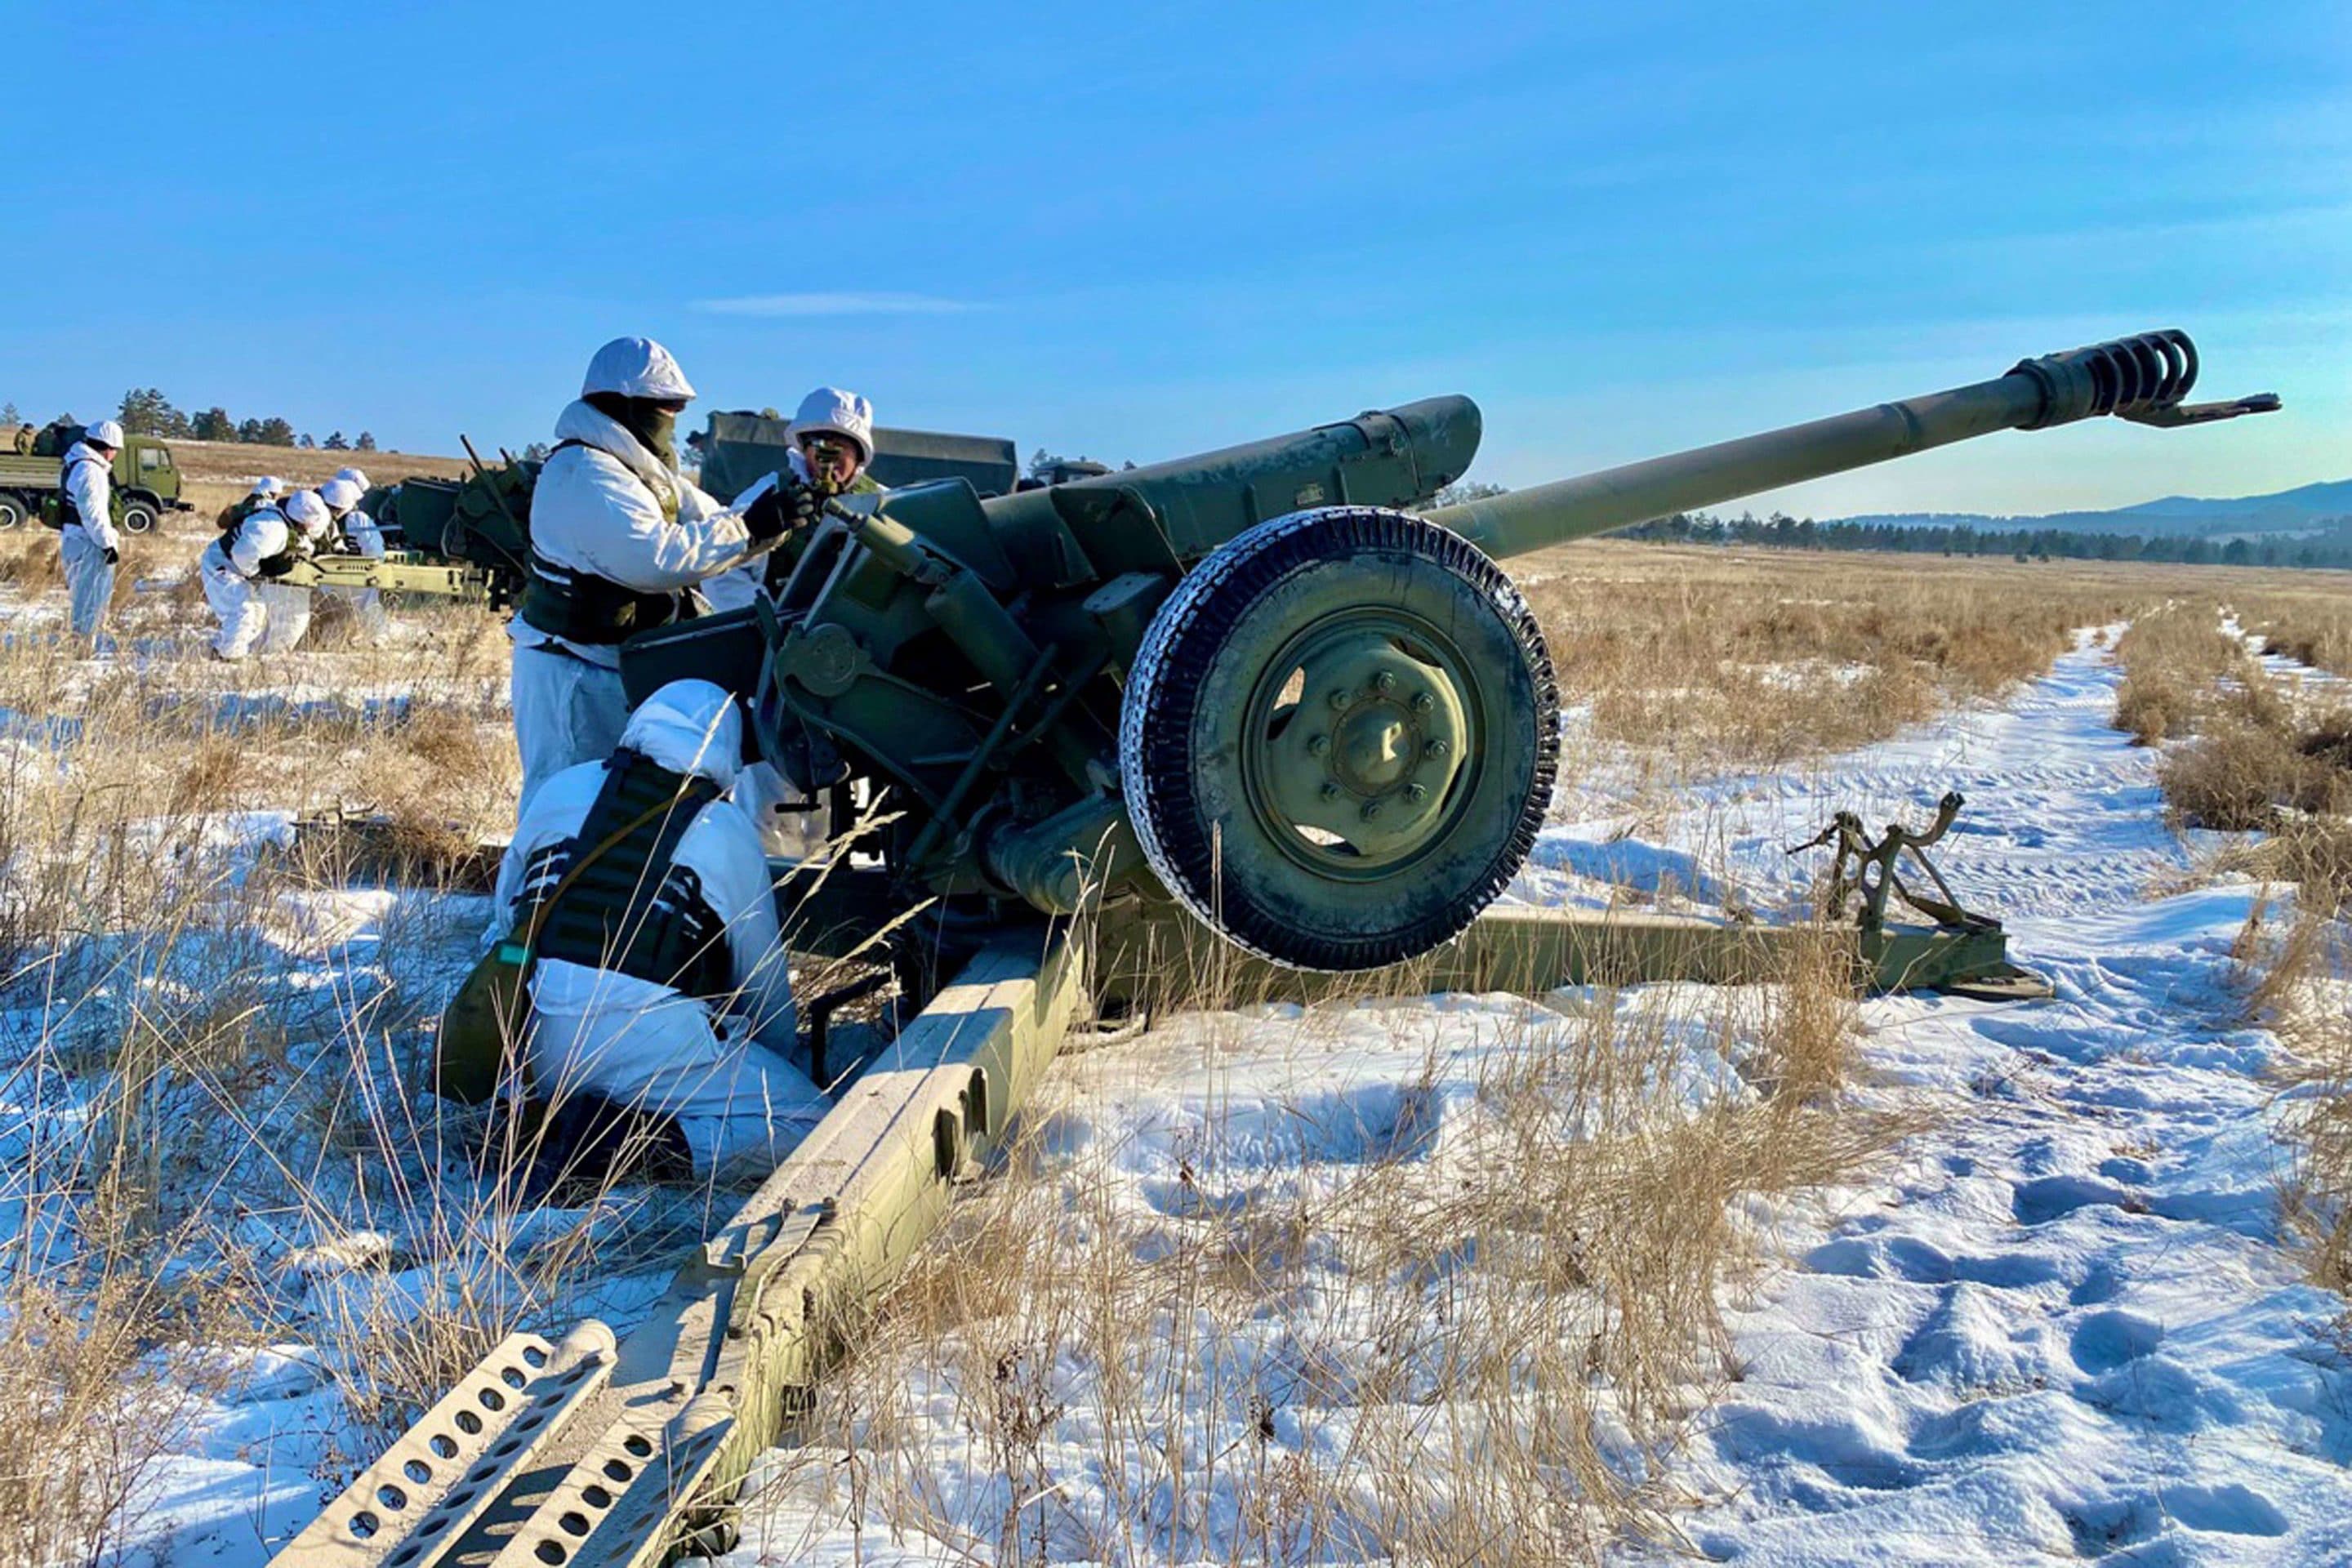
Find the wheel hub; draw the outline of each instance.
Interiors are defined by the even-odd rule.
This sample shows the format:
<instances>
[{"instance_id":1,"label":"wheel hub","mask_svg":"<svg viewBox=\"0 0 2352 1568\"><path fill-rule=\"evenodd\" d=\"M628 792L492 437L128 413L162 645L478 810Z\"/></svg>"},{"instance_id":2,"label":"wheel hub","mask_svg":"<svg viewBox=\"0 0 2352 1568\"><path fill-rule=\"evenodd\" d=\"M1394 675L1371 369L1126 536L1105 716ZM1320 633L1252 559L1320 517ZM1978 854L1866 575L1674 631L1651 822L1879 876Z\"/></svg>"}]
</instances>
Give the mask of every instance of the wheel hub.
<instances>
[{"instance_id":1,"label":"wheel hub","mask_svg":"<svg viewBox=\"0 0 2352 1568\"><path fill-rule=\"evenodd\" d=\"M1289 679L1301 689L1267 746L1263 778L1275 814L1293 826L1294 849L1359 866L1391 861L1421 847L1444 821L1450 789L1464 764L1465 721L1461 693L1447 672L1402 650L1391 635L1368 627L1321 639L1306 649Z\"/></svg>"}]
</instances>

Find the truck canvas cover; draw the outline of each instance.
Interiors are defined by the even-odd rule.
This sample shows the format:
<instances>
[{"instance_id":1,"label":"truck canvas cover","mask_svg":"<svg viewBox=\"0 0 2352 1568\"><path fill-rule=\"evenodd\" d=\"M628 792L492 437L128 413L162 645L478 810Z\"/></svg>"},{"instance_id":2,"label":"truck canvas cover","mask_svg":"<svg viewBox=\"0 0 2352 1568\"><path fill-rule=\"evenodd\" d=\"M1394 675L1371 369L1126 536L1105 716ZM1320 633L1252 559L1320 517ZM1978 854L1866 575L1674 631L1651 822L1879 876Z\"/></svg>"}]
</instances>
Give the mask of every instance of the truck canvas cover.
<instances>
[{"instance_id":1,"label":"truck canvas cover","mask_svg":"<svg viewBox=\"0 0 2352 1568\"><path fill-rule=\"evenodd\" d=\"M1012 492L1019 474L1017 449L1011 439L877 426L874 432L876 453L869 472L877 483L895 488L949 478L966 478L983 497ZM727 503L759 479L781 467L791 446L786 437L789 420L749 412L721 412L709 415L708 439L699 481L704 489Z\"/></svg>"}]
</instances>

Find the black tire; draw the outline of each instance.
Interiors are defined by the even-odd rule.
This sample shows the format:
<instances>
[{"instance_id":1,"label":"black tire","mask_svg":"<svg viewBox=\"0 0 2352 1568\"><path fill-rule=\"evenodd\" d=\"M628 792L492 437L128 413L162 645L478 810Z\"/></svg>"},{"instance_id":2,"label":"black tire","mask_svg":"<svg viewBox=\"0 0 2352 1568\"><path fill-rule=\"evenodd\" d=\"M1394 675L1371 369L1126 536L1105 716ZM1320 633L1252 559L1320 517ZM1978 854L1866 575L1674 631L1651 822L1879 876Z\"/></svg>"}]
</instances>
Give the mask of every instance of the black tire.
<instances>
[{"instance_id":1,"label":"black tire","mask_svg":"<svg viewBox=\"0 0 2352 1568\"><path fill-rule=\"evenodd\" d=\"M130 498L124 501L121 527L123 532L131 534L145 534L155 531L160 522L160 510L154 503L137 498Z\"/></svg>"},{"instance_id":2,"label":"black tire","mask_svg":"<svg viewBox=\"0 0 2352 1568\"><path fill-rule=\"evenodd\" d=\"M26 525L32 518L31 509L23 498L11 492L0 492L0 531L10 531Z\"/></svg>"},{"instance_id":3,"label":"black tire","mask_svg":"<svg viewBox=\"0 0 2352 1568\"><path fill-rule=\"evenodd\" d=\"M1336 507L1272 520L1225 543L1189 574L1154 620L1125 685L1119 752L1125 796L1144 855L1169 890L1198 918L1234 942L1286 967L1341 972L1375 968L1417 956L1456 935L1504 889L1527 859L1550 803L1559 754L1558 687L1538 626L1507 574L1464 538L1405 512ZM1345 841L1326 847L1271 805L1266 775L1291 724L1339 731L1356 697L1331 691L1337 721L1300 690L1315 668L1307 652L1316 637L1393 641L1402 657L1444 670L1467 720L1456 763L1409 808L1416 837L1402 850L1361 853ZM1378 703L1391 737L1412 721L1396 696L1365 691L1363 713ZM1318 732L1302 741L1319 756L1347 752ZM1411 731L1400 756L1422 756L1420 731ZM1274 792L1299 787L1294 762L1289 775ZM1323 631L1360 620L1369 630Z\"/></svg>"}]
</instances>

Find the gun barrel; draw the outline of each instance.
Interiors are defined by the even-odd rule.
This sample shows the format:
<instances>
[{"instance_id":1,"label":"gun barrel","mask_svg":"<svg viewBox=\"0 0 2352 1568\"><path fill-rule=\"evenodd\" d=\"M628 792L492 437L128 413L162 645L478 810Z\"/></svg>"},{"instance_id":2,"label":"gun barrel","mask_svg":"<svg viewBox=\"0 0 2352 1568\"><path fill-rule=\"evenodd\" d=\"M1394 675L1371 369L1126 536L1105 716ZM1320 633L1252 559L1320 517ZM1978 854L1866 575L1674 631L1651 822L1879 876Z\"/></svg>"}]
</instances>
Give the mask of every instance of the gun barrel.
<instances>
[{"instance_id":1,"label":"gun barrel","mask_svg":"<svg viewBox=\"0 0 2352 1568\"><path fill-rule=\"evenodd\" d=\"M2168 329L2021 362L2001 377L1433 510L1430 520L1460 532L1495 557L1520 553L2007 429L2037 429L2109 414L2156 425L2197 422L2275 407L2275 399L2249 398L2233 405L2180 405L2198 375L2197 352L2185 332Z\"/></svg>"},{"instance_id":2,"label":"gun barrel","mask_svg":"<svg viewBox=\"0 0 2352 1568\"><path fill-rule=\"evenodd\" d=\"M1482 428L1478 407L1465 396L1434 397L1272 438L1056 485L1049 490L992 499L983 504L991 518L1011 520L1038 507L1058 507L1066 518L1132 495L1150 506L1160 533L1179 562L1191 563L1257 522L1310 507L1343 504L1409 507L1464 474L1475 454ZM1130 530L1133 522L1121 519L1109 531Z\"/></svg>"}]
</instances>

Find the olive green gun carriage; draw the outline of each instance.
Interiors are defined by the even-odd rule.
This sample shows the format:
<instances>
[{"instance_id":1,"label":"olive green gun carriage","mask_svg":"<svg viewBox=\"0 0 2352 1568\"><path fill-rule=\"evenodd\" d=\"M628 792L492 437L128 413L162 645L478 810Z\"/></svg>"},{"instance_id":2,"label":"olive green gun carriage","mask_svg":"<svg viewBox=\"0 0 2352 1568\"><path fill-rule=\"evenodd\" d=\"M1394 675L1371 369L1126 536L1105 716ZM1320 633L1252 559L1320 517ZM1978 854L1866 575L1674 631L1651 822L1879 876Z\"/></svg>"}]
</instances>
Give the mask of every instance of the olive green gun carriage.
<instances>
[{"instance_id":1,"label":"olive green gun carriage","mask_svg":"<svg viewBox=\"0 0 2352 1568\"><path fill-rule=\"evenodd\" d=\"M1496 559L2008 428L2039 429L2107 414L2158 425L2208 421L2271 405L2273 399L2187 405L2197 362L2185 334L2158 332L2024 362L1993 380L1416 515L1476 455L1482 419L1468 398L1441 397L1198 457L986 499L958 479L899 489L861 511L840 507L799 541L773 605L678 624L627 644L623 670L633 700L677 675L719 678L747 700L760 751L813 803L851 782L887 787L895 820L873 842L877 863L840 879L869 895L844 927L870 931L928 897L979 911L978 931L1006 910L1067 916L1090 904L1176 907L1233 944L1279 967L1353 972L1409 961L1458 937L1521 869L1542 824L1559 760L1558 690L1540 629Z\"/></svg>"},{"instance_id":2,"label":"olive green gun carriage","mask_svg":"<svg viewBox=\"0 0 2352 1568\"><path fill-rule=\"evenodd\" d=\"M292 1568L640 1565L729 1543L724 1507L805 1400L843 1337L943 1219L956 1187L983 1169L1088 1001L1148 999L1171 973L1210 976L1223 995L1316 995L1340 986L1545 990L1580 981L1768 979L1798 941L1843 948L1865 984L2012 984L1998 924L1900 875L1950 823L1957 796L1922 833L1832 823L1832 917L1811 926L1486 908L1521 867L1547 807L1559 746L1555 681L1538 628L1495 559L1979 436L2110 415L2162 426L2275 408L2274 397L2189 405L2197 361L2185 335L2164 331L2027 361L1997 379L1419 515L1410 511L1470 467L1480 418L1466 398L1443 397L1201 457L986 499L960 479L895 491L864 511L841 504L795 544L777 605L641 635L623 654L634 692L682 674L730 679L751 707L760 750L814 799L883 794L886 822L787 910L794 948L847 954L895 929L939 962L942 984L903 964L920 1010L890 1045L834 1088L835 1109L680 1269L667 1294L625 1339L592 1321L558 1341L520 1333L499 1347L284 1548ZM1897 896L1929 920L1905 926L1887 913Z\"/></svg>"}]
</instances>

